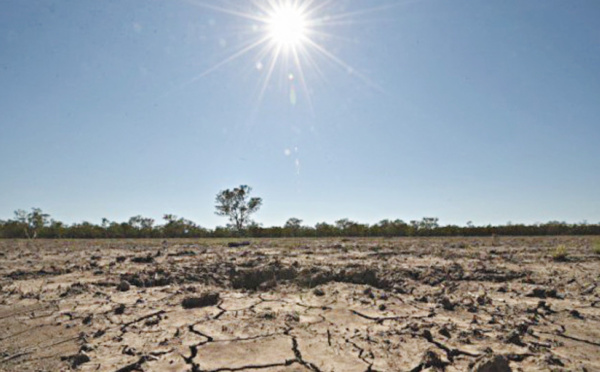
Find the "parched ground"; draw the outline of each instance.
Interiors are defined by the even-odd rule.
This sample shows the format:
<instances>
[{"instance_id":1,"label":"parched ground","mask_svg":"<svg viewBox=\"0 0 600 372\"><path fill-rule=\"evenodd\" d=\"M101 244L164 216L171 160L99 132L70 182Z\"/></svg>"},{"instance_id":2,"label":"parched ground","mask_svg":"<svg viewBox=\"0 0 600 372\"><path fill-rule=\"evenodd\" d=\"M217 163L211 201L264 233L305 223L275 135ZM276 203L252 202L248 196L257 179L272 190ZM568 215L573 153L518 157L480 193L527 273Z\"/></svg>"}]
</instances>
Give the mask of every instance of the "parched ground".
<instances>
[{"instance_id":1,"label":"parched ground","mask_svg":"<svg viewBox=\"0 0 600 372\"><path fill-rule=\"evenodd\" d=\"M503 238L301 239L252 240L249 246L229 247L226 240L190 240L0 241L0 370L9 371L263 371L511 371L600 371L600 255L594 252L595 239L589 237ZM552 253L558 245L565 245L568 255L564 261L553 260Z\"/></svg>"}]
</instances>

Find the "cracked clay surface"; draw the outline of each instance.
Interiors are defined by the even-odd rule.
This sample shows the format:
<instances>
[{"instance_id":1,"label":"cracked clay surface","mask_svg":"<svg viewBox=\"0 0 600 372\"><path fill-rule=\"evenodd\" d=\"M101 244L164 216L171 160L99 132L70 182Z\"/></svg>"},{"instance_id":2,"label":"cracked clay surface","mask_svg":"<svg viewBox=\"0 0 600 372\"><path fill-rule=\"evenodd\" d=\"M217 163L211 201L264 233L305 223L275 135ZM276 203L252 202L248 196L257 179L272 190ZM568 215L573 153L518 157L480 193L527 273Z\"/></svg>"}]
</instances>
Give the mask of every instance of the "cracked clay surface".
<instances>
[{"instance_id":1,"label":"cracked clay surface","mask_svg":"<svg viewBox=\"0 0 600 372\"><path fill-rule=\"evenodd\" d=\"M593 239L585 237L495 238L303 239L255 239L249 246L229 247L226 240L178 240L0 241L0 370L5 371L311 371L582 371L600 371L600 256L592 252ZM553 261L551 251L560 244L569 248L566 261Z\"/></svg>"}]
</instances>

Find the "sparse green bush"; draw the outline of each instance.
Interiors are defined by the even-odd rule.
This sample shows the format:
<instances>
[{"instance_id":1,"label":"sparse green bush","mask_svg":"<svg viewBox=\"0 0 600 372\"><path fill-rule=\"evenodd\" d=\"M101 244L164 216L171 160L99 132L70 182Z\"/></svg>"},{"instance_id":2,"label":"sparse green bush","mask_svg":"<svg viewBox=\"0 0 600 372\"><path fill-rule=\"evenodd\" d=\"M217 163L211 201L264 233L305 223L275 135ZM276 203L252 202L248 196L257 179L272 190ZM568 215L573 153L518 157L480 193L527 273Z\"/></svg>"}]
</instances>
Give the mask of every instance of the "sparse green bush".
<instances>
[{"instance_id":1,"label":"sparse green bush","mask_svg":"<svg viewBox=\"0 0 600 372\"><path fill-rule=\"evenodd\" d=\"M568 251L565 245L560 245L556 247L552 253L552 256L553 260L558 261L566 261L566 260L568 256Z\"/></svg>"}]
</instances>

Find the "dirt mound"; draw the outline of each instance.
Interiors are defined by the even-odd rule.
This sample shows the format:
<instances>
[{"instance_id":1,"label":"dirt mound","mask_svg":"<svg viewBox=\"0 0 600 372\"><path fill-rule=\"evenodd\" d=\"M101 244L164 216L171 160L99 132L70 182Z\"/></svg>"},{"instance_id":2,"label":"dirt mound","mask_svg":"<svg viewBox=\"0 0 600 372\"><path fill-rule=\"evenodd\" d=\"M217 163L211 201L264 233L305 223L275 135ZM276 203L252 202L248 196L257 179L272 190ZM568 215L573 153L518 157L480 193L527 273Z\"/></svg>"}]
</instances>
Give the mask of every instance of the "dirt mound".
<instances>
[{"instance_id":1,"label":"dirt mound","mask_svg":"<svg viewBox=\"0 0 600 372\"><path fill-rule=\"evenodd\" d=\"M284 266L278 262L272 262L267 264L249 268L244 268L237 270L233 270L230 274L230 281L233 288L238 289L242 288L244 289L257 290L262 284L273 281L277 282L288 281L295 279L298 273L295 267L289 266Z\"/></svg>"},{"instance_id":2,"label":"dirt mound","mask_svg":"<svg viewBox=\"0 0 600 372\"><path fill-rule=\"evenodd\" d=\"M155 287L166 286L177 282L176 278L169 272L163 269L152 271L143 271L135 273L130 273L122 274L120 278L122 282L123 280L137 287Z\"/></svg>"},{"instance_id":3,"label":"dirt mound","mask_svg":"<svg viewBox=\"0 0 600 372\"><path fill-rule=\"evenodd\" d=\"M266 287L263 285L270 282L281 283L293 283L303 287L313 288L317 286L332 282L360 284L370 285L377 288L389 288L391 283L387 280L381 279L375 269L368 267L340 268L325 266L315 266L308 268L299 270L293 265L284 266L278 262L272 262L260 266L235 270L231 274L230 280L233 288L239 288L255 290ZM268 290L272 286L266 286Z\"/></svg>"}]
</instances>

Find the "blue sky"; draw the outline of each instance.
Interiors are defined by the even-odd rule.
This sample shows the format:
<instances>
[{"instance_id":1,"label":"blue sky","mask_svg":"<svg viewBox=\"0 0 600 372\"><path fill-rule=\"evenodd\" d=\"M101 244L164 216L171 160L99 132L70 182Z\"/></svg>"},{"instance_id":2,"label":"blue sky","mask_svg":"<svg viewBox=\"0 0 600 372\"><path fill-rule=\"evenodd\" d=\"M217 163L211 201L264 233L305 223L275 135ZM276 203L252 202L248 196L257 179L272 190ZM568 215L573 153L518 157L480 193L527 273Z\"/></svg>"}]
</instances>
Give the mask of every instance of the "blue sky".
<instances>
[{"instance_id":1,"label":"blue sky","mask_svg":"<svg viewBox=\"0 0 600 372\"><path fill-rule=\"evenodd\" d=\"M0 219L11 218L14 210L38 207L64 222L123 220L138 214L159 219L168 212L210 227L227 223L213 213L216 192L247 183L265 202L255 218L265 225L281 225L290 217L299 217L307 224L344 218L371 223L387 218L409 220L437 216L442 224L566 221L600 222L600 4L595 0L567 1L537 0L443 1L439 0L315 1L313 6L325 5L305 21L313 23L305 36L341 63L306 45L300 63L305 81L294 62L284 66L282 53L267 81L270 54L259 55L258 47L203 75L253 40L269 35L262 23L232 13L255 16L263 13L249 1L103 1L3 0L0 9ZM297 99L289 98L293 88Z\"/></svg>"}]
</instances>

